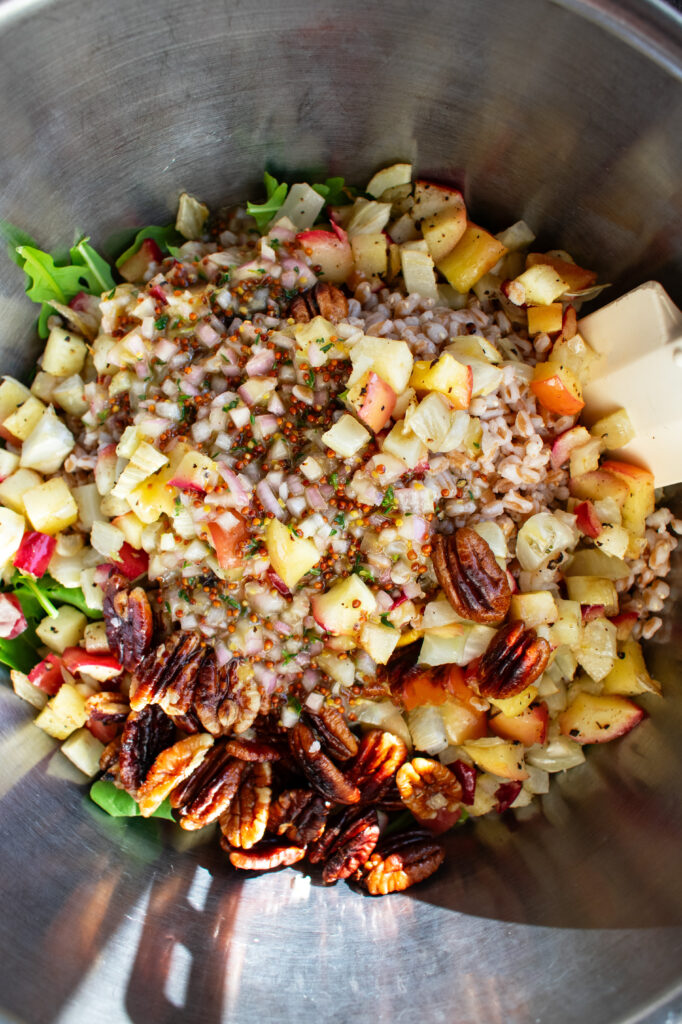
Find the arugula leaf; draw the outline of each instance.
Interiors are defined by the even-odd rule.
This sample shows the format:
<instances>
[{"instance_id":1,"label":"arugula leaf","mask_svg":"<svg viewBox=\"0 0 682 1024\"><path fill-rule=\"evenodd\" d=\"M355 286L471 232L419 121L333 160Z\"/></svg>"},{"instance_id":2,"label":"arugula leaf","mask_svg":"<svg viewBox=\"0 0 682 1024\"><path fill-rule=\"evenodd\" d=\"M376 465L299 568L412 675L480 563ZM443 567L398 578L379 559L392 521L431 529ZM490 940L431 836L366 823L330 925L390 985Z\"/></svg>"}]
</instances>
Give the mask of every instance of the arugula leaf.
<instances>
[{"instance_id":1,"label":"arugula leaf","mask_svg":"<svg viewBox=\"0 0 682 1024\"><path fill-rule=\"evenodd\" d=\"M151 225L138 229L129 245L118 257L115 262L116 267L120 268L123 263L137 252L145 239L150 239L157 243L163 253L177 254L176 243L181 243L182 239L174 224L169 224L164 226Z\"/></svg>"},{"instance_id":2,"label":"arugula leaf","mask_svg":"<svg viewBox=\"0 0 682 1024\"><path fill-rule=\"evenodd\" d=\"M256 221L259 231L263 232L284 203L288 192L288 186L284 183L280 183L266 171L264 177L267 198L264 204L247 203L247 211Z\"/></svg>"},{"instance_id":3,"label":"arugula leaf","mask_svg":"<svg viewBox=\"0 0 682 1024\"><path fill-rule=\"evenodd\" d=\"M316 184L312 185L313 190L317 192L325 199L327 205L332 206L336 206L348 204L351 201L346 190L345 179L342 177L332 177L326 179L324 184Z\"/></svg>"},{"instance_id":4,"label":"arugula leaf","mask_svg":"<svg viewBox=\"0 0 682 1024\"><path fill-rule=\"evenodd\" d=\"M89 237L83 236L70 250L70 254L72 265L86 267L88 281L92 292L96 294L111 290L115 285L110 266L105 259L96 252L89 244Z\"/></svg>"},{"instance_id":5,"label":"arugula leaf","mask_svg":"<svg viewBox=\"0 0 682 1024\"><path fill-rule=\"evenodd\" d=\"M92 619L102 619L102 611L88 607L82 588L70 588L64 587L47 574L37 580L15 571L7 589L18 596L27 619L39 621L46 612L51 615L51 608L57 611L53 602L72 605Z\"/></svg>"},{"instance_id":6,"label":"arugula leaf","mask_svg":"<svg viewBox=\"0 0 682 1024\"><path fill-rule=\"evenodd\" d=\"M135 800L124 790L119 789L109 780L99 779L92 784L89 794L92 801L113 817L137 817L141 814L139 806ZM153 813L151 817L163 818L174 821L168 798Z\"/></svg>"},{"instance_id":7,"label":"arugula leaf","mask_svg":"<svg viewBox=\"0 0 682 1024\"><path fill-rule=\"evenodd\" d=\"M9 668L18 670L26 674L41 660L37 650L38 640L33 644L27 634L35 638L32 630L28 630L13 639L0 638L0 663L7 665Z\"/></svg>"},{"instance_id":8,"label":"arugula leaf","mask_svg":"<svg viewBox=\"0 0 682 1024\"><path fill-rule=\"evenodd\" d=\"M47 595L38 585L36 581L33 577L15 573L13 578L16 577L16 589L25 588L34 599L35 601L50 617L55 618L58 616L58 610Z\"/></svg>"}]
</instances>

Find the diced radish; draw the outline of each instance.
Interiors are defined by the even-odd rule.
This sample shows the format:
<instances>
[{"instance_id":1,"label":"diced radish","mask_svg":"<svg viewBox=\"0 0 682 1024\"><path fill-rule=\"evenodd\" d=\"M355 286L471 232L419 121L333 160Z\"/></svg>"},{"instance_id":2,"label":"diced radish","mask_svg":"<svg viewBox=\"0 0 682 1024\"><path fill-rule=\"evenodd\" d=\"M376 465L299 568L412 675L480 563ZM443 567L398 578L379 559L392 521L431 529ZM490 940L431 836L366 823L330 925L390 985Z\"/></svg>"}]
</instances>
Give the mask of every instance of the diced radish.
<instances>
[{"instance_id":1,"label":"diced radish","mask_svg":"<svg viewBox=\"0 0 682 1024\"><path fill-rule=\"evenodd\" d=\"M62 660L56 653L50 653L32 669L28 676L30 682L51 696L55 695L60 688L63 682L62 670Z\"/></svg>"},{"instance_id":2,"label":"diced radish","mask_svg":"<svg viewBox=\"0 0 682 1024\"><path fill-rule=\"evenodd\" d=\"M149 556L146 551L133 548L126 540L119 550L115 559L116 566L128 579L132 580L136 579L140 576L146 574L149 562Z\"/></svg>"},{"instance_id":3,"label":"diced radish","mask_svg":"<svg viewBox=\"0 0 682 1024\"><path fill-rule=\"evenodd\" d=\"M104 682L121 674L122 667L118 660L110 653L92 653L79 646L67 647L63 653L63 662L68 671L75 677L85 673L99 682Z\"/></svg>"},{"instance_id":4,"label":"diced radish","mask_svg":"<svg viewBox=\"0 0 682 1024\"><path fill-rule=\"evenodd\" d=\"M14 567L37 578L43 576L47 569L57 544L56 537L35 531L27 531L23 536L21 543L13 561Z\"/></svg>"},{"instance_id":5,"label":"diced radish","mask_svg":"<svg viewBox=\"0 0 682 1024\"><path fill-rule=\"evenodd\" d=\"M27 622L24 616L21 605L17 597L11 594L3 593L0 596L0 636L4 639L13 639L25 631L27 627Z\"/></svg>"}]
</instances>

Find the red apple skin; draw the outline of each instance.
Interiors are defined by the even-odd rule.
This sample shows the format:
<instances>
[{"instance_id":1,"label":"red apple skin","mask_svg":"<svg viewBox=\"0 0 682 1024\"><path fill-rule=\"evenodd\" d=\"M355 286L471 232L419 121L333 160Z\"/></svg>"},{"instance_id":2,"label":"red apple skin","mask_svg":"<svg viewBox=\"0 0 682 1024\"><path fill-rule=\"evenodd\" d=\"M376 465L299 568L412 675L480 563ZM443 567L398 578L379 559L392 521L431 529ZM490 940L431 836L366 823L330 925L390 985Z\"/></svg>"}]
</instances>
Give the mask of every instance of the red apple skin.
<instances>
[{"instance_id":1,"label":"red apple skin","mask_svg":"<svg viewBox=\"0 0 682 1024\"><path fill-rule=\"evenodd\" d=\"M0 626L0 637L11 640L23 633L27 628L27 622L20 601L15 595L3 593L0 596L0 619L2 619Z\"/></svg>"},{"instance_id":2,"label":"red apple skin","mask_svg":"<svg viewBox=\"0 0 682 1024\"><path fill-rule=\"evenodd\" d=\"M108 723L95 719L90 719L86 722L85 726L92 735L106 746L116 738L120 731L120 726L116 723Z\"/></svg>"},{"instance_id":3,"label":"red apple skin","mask_svg":"<svg viewBox=\"0 0 682 1024\"><path fill-rule=\"evenodd\" d=\"M474 803L477 773L476 767L461 760L457 760L449 766L457 778L462 788L462 804L466 806L470 806Z\"/></svg>"},{"instance_id":4,"label":"red apple skin","mask_svg":"<svg viewBox=\"0 0 682 1024\"><path fill-rule=\"evenodd\" d=\"M536 743L544 743L546 739L549 717L547 705L542 702L530 706L518 715L513 717L501 714L491 718L489 722L489 728L496 736L512 741L517 740L530 747Z\"/></svg>"},{"instance_id":5,"label":"red apple skin","mask_svg":"<svg viewBox=\"0 0 682 1024\"><path fill-rule=\"evenodd\" d=\"M602 463L602 469L633 479L642 483L655 481L653 475L647 468L632 463L614 460L607 460Z\"/></svg>"},{"instance_id":6,"label":"red apple skin","mask_svg":"<svg viewBox=\"0 0 682 1024\"><path fill-rule=\"evenodd\" d=\"M495 792L495 797L497 801L496 808L497 813L500 814L509 809L516 799L521 791L522 787L522 783L517 780L506 782L501 784Z\"/></svg>"},{"instance_id":7,"label":"red apple skin","mask_svg":"<svg viewBox=\"0 0 682 1024\"><path fill-rule=\"evenodd\" d=\"M594 605L585 605L581 606L581 614L583 623L586 623L595 619L604 617L604 604L596 604Z\"/></svg>"},{"instance_id":8,"label":"red apple skin","mask_svg":"<svg viewBox=\"0 0 682 1024\"><path fill-rule=\"evenodd\" d=\"M321 266L323 275L338 283L343 282L352 270L354 265L351 247L346 234L341 228L334 224L334 231L326 231L317 229L301 232L295 237L306 252L313 265L317 264Z\"/></svg>"},{"instance_id":9,"label":"red apple skin","mask_svg":"<svg viewBox=\"0 0 682 1024\"><path fill-rule=\"evenodd\" d=\"M569 429L560 434L553 442L551 452L551 464L554 469L559 468L568 463L572 449L581 445L589 440L590 436L585 427L577 426Z\"/></svg>"},{"instance_id":10,"label":"red apple skin","mask_svg":"<svg viewBox=\"0 0 682 1024\"><path fill-rule=\"evenodd\" d=\"M550 411L562 415L574 415L580 412L584 407L584 401L571 392L562 379L561 372L550 373L541 379L531 380L530 387L540 404ZM537 364L541 366L550 364Z\"/></svg>"},{"instance_id":11,"label":"red apple skin","mask_svg":"<svg viewBox=\"0 0 682 1024\"><path fill-rule=\"evenodd\" d=\"M149 556L146 551L133 548L128 542L125 541L118 553L118 557L115 563L116 568L124 574L128 579L133 580L147 572L149 561Z\"/></svg>"},{"instance_id":12,"label":"red apple skin","mask_svg":"<svg viewBox=\"0 0 682 1024\"><path fill-rule=\"evenodd\" d=\"M249 537L249 532L246 522L240 518L239 524L229 531L225 530L216 522L210 523L208 527L212 544L215 549L220 568L229 569L238 567L243 559L243 548Z\"/></svg>"},{"instance_id":13,"label":"red apple skin","mask_svg":"<svg viewBox=\"0 0 682 1024\"><path fill-rule=\"evenodd\" d=\"M397 400L396 393L382 378L372 371L363 390L362 403L358 409L358 416L375 434L382 430L390 419Z\"/></svg>"},{"instance_id":14,"label":"red apple skin","mask_svg":"<svg viewBox=\"0 0 682 1024\"><path fill-rule=\"evenodd\" d=\"M638 620L638 616L636 612L623 612L610 617L610 621L616 626L617 630L616 638L618 642L623 642L629 639L635 624Z\"/></svg>"},{"instance_id":15,"label":"red apple skin","mask_svg":"<svg viewBox=\"0 0 682 1024\"><path fill-rule=\"evenodd\" d=\"M572 305L568 305L564 311L562 321L562 328L561 337L566 340L569 340L575 336L577 332L577 315L575 309Z\"/></svg>"},{"instance_id":16,"label":"red apple skin","mask_svg":"<svg viewBox=\"0 0 682 1024\"><path fill-rule=\"evenodd\" d=\"M56 653L50 653L32 669L28 676L29 681L34 685L41 689L49 695L54 696L58 691L63 683L62 668L63 661Z\"/></svg>"},{"instance_id":17,"label":"red apple skin","mask_svg":"<svg viewBox=\"0 0 682 1024\"><path fill-rule=\"evenodd\" d=\"M13 563L16 568L37 578L41 577L46 572L56 546L56 537L47 535L36 531L27 531L23 537Z\"/></svg>"},{"instance_id":18,"label":"red apple skin","mask_svg":"<svg viewBox=\"0 0 682 1024\"><path fill-rule=\"evenodd\" d=\"M450 812L445 809L439 810L434 818L422 818L413 812L413 814L417 821L433 835L440 835L452 828L461 817L462 809L463 808L459 807L455 810Z\"/></svg>"},{"instance_id":19,"label":"red apple skin","mask_svg":"<svg viewBox=\"0 0 682 1024\"><path fill-rule=\"evenodd\" d=\"M592 539L596 539L602 533L602 525L595 511L593 503L588 499L575 507L574 512L576 516L576 524L581 532Z\"/></svg>"},{"instance_id":20,"label":"red apple skin","mask_svg":"<svg viewBox=\"0 0 682 1024\"><path fill-rule=\"evenodd\" d=\"M118 268L121 275L128 282L141 281L152 263L160 263L163 259L163 254L157 243L152 238L144 238L138 251L131 256Z\"/></svg>"},{"instance_id":21,"label":"red apple skin","mask_svg":"<svg viewBox=\"0 0 682 1024\"><path fill-rule=\"evenodd\" d=\"M161 285L157 284L151 286L149 290L150 294L163 306L168 305L168 298Z\"/></svg>"},{"instance_id":22,"label":"red apple skin","mask_svg":"<svg viewBox=\"0 0 682 1024\"><path fill-rule=\"evenodd\" d=\"M575 703L580 700L580 695L573 704L569 706L558 718L561 733L570 737L580 744L602 743L609 742L622 736L629 732L647 716L644 709L625 697L592 698L596 700L608 700L612 706L616 705L622 710L623 715L618 725L611 727L615 723L610 723L608 728L599 725L596 720L597 716L593 713L590 722L590 712L579 714L575 712ZM582 695L589 698L591 695Z\"/></svg>"},{"instance_id":23,"label":"red apple skin","mask_svg":"<svg viewBox=\"0 0 682 1024\"><path fill-rule=\"evenodd\" d=\"M83 672L92 676L102 682L120 675L122 671L122 667L118 660L110 653L89 653L83 648L76 646L67 648L62 655L64 666L73 675L79 675Z\"/></svg>"}]
</instances>

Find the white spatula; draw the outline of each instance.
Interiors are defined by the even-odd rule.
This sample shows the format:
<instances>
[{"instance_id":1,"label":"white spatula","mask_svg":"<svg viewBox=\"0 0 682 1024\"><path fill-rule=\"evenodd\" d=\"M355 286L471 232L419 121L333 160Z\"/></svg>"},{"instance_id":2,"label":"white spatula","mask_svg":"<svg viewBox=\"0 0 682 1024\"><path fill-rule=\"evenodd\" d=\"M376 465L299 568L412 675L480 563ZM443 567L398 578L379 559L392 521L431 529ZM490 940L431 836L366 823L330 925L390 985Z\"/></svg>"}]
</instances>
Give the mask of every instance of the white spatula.
<instances>
[{"instance_id":1,"label":"white spatula","mask_svg":"<svg viewBox=\"0 0 682 1024\"><path fill-rule=\"evenodd\" d=\"M584 418L588 425L600 417L622 406L626 409L636 433L636 437L619 451L624 457L643 464L653 472L657 487L682 481L682 314L659 283L651 281L642 285L579 321L578 330L591 347L603 356L592 381L584 387L585 413Z\"/></svg>"}]
</instances>

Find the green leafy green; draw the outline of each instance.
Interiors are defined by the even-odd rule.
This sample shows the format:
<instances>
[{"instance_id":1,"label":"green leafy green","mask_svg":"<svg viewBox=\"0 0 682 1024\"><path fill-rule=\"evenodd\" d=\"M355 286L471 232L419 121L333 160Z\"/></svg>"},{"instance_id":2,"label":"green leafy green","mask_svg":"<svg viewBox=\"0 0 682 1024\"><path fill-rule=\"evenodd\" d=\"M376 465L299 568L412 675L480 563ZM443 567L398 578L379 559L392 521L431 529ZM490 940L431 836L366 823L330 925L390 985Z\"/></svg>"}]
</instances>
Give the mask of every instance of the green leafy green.
<instances>
[{"instance_id":1,"label":"green leafy green","mask_svg":"<svg viewBox=\"0 0 682 1024\"><path fill-rule=\"evenodd\" d=\"M89 286L87 290L97 295L116 287L109 264L89 243L89 237L83 235L70 250L70 256L72 264L84 268Z\"/></svg>"},{"instance_id":2,"label":"green leafy green","mask_svg":"<svg viewBox=\"0 0 682 1024\"><path fill-rule=\"evenodd\" d=\"M264 204L247 203L247 211L256 221L259 230L264 231L272 219L282 206L288 193L288 187L286 183L281 183L266 171L263 175L267 198Z\"/></svg>"},{"instance_id":3,"label":"green leafy green","mask_svg":"<svg viewBox=\"0 0 682 1024\"><path fill-rule=\"evenodd\" d=\"M327 205L332 206L336 206L348 204L351 200L351 190L346 186L344 177L333 177L327 178L323 184L316 184L312 185L313 190L317 192L325 199Z\"/></svg>"},{"instance_id":4,"label":"green leafy green","mask_svg":"<svg viewBox=\"0 0 682 1024\"><path fill-rule=\"evenodd\" d=\"M113 817L137 817L141 814L139 806L135 800L124 790L119 789L109 780L100 779L94 782L90 789L89 794L92 801ZM168 798L153 813L151 817L163 818L174 821Z\"/></svg>"},{"instance_id":5,"label":"green leafy green","mask_svg":"<svg viewBox=\"0 0 682 1024\"><path fill-rule=\"evenodd\" d=\"M380 506L382 512L389 513L396 505L393 486L389 486L386 491Z\"/></svg>"},{"instance_id":6,"label":"green leafy green","mask_svg":"<svg viewBox=\"0 0 682 1024\"><path fill-rule=\"evenodd\" d=\"M67 588L60 584L47 574L37 580L15 571L7 590L15 594L19 599L27 619L38 621L46 614L56 614L55 604L68 604L77 608L91 619L102 619L102 612L87 605L84 593L79 587Z\"/></svg>"},{"instance_id":7,"label":"green leafy green","mask_svg":"<svg viewBox=\"0 0 682 1024\"><path fill-rule=\"evenodd\" d=\"M177 231L174 224L169 224L164 226L150 225L137 230L132 240L125 250L118 256L115 262L116 267L120 268L124 262L137 253L145 239L150 239L157 243L163 254L177 255L177 243L181 243L183 239Z\"/></svg>"},{"instance_id":8,"label":"green leafy green","mask_svg":"<svg viewBox=\"0 0 682 1024\"><path fill-rule=\"evenodd\" d=\"M10 669L17 669L27 675L40 659L37 649L38 641L36 640L35 644L31 642L31 637L35 638L34 631L27 631L12 639L0 638L0 663L7 665ZM26 636L30 632L30 636Z\"/></svg>"}]
</instances>

